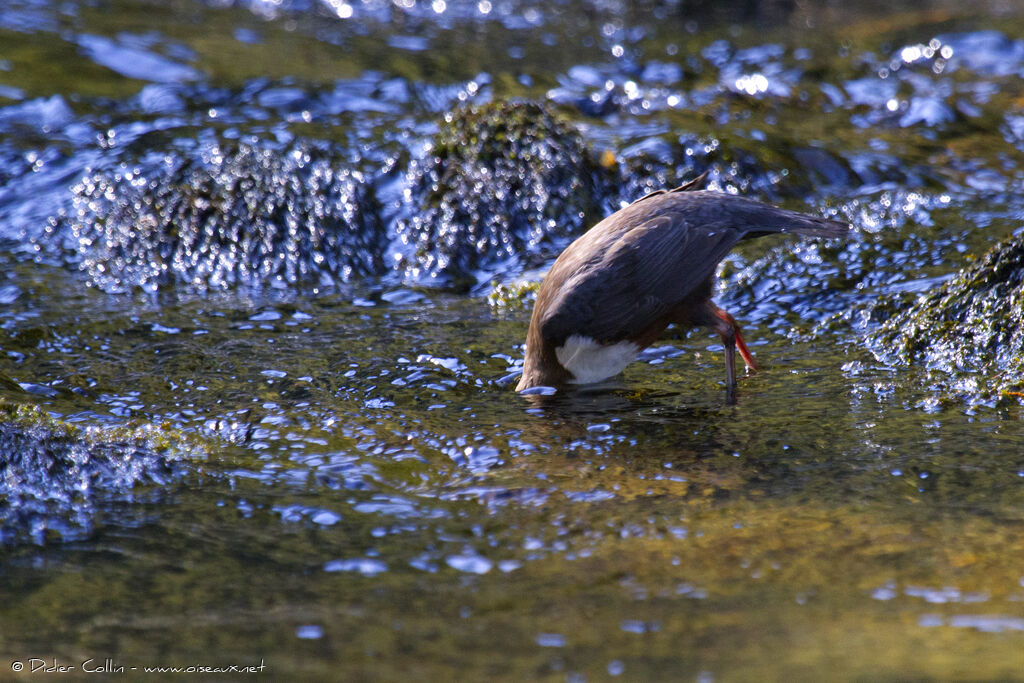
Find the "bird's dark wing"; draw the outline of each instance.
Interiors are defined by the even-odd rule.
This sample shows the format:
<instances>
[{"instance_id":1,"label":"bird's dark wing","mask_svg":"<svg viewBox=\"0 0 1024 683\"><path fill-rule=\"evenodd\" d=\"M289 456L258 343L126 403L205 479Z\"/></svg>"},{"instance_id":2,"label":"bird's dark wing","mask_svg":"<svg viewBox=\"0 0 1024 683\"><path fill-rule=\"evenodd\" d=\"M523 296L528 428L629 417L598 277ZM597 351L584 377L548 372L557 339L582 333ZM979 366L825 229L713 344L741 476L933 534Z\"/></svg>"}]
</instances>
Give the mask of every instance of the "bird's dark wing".
<instances>
[{"instance_id":1,"label":"bird's dark wing","mask_svg":"<svg viewBox=\"0 0 1024 683\"><path fill-rule=\"evenodd\" d=\"M556 274L561 281L546 303L541 332L548 341L559 343L572 334L584 335L600 342L615 342L641 333L697 289L713 273L720 260L742 239L779 232L796 234L838 237L848 234L848 224L779 208L738 196L706 191L674 191L645 197L613 215L594 228L595 236L583 248L595 250L584 259L574 252L565 264L569 271ZM557 261L551 273L560 269Z\"/></svg>"},{"instance_id":2,"label":"bird's dark wing","mask_svg":"<svg viewBox=\"0 0 1024 683\"><path fill-rule=\"evenodd\" d=\"M718 263L743 236L743 232L714 219L694 225L684 215L668 212L657 215L625 232L608 250L600 261L589 265L568 278L558 297L549 305L542 329L546 339L561 341L574 333L605 343L620 341L649 327L703 283L714 271Z\"/></svg>"}]
</instances>

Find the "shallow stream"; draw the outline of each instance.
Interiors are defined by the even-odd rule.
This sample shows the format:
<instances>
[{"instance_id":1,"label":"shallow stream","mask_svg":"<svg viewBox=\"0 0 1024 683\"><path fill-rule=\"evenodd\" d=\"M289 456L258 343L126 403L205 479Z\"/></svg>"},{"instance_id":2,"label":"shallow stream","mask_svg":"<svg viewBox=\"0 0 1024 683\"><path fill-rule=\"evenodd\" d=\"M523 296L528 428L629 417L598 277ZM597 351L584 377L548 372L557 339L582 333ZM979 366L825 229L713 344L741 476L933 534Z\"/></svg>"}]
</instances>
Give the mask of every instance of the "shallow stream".
<instances>
[{"instance_id":1,"label":"shallow stream","mask_svg":"<svg viewBox=\"0 0 1024 683\"><path fill-rule=\"evenodd\" d=\"M85 678L85 668L198 667L260 666L273 677L351 680L1024 680L1024 415L1017 395L982 396L990 377L945 378L935 369L881 363L865 336L892 314L1024 225L1024 11L1014 3L867 3L855 9L764 3L450 1L6 0L0 8L0 401L0 679L35 659ZM487 296L494 284L536 280L563 241L524 238L521 254L476 263L457 277L400 264L423 257L399 237L419 210L409 197L433 136L458 107L505 99L537 101L572 121L598 166L625 179L600 199L601 211L711 168L713 187L851 221L855 236L843 244L765 239L744 244L723 266L718 302L739 318L762 371L740 380L738 405L725 405L722 348L706 331L674 331L612 382L586 389L523 398L512 391L532 304ZM344 181L384 242L361 242L351 269L293 281L256 268L227 283L183 267L176 282L161 281L144 258L127 276L82 229L102 223L103 182L122 183L196 160L231 141L290 151L298 140L321 144L345 170ZM285 273L299 252L273 250ZM266 167L270 186L289 168Z\"/></svg>"}]
</instances>

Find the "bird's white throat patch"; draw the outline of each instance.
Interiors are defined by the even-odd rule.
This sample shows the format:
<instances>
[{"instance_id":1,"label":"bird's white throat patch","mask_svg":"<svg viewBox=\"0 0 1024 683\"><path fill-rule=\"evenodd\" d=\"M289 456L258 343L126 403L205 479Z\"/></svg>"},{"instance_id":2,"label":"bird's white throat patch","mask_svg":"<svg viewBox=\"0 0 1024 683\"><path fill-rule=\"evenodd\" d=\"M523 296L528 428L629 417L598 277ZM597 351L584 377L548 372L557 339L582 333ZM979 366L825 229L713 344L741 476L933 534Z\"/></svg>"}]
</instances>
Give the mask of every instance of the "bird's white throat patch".
<instances>
[{"instance_id":1,"label":"bird's white throat patch","mask_svg":"<svg viewBox=\"0 0 1024 683\"><path fill-rule=\"evenodd\" d=\"M566 341L564 345L555 349L556 356L560 364L573 374L572 383L584 384L597 382L615 375L636 358L640 350L639 346L629 341L625 341L612 344L601 344L588 337L573 334Z\"/></svg>"}]
</instances>

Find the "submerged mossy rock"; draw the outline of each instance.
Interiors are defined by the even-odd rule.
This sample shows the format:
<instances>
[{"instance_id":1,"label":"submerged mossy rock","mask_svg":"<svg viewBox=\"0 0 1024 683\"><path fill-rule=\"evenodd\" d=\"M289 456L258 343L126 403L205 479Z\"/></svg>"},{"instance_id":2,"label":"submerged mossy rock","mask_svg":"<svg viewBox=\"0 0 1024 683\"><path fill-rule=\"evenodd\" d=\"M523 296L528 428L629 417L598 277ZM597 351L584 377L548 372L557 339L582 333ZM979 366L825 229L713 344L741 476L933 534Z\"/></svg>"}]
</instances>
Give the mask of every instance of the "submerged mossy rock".
<instances>
[{"instance_id":1,"label":"submerged mossy rock","mask_svg":"<svg viewBox=\"0 0 1024 683\"><path fill-rule=\"evenodd\" d=\"M874 353L881 361L897 364L919 363L948 375L949 381L945 383L953 392L981 399L1009 391L1018 392L1024 385L1024 240L1019 236L1001 243L939 287L919 299L912 307L887 321L871 338Z\"/></svg>"},{"instance_id":2,"label":"submerged mossy rock","mask_svg":"<svg viewBox=\"0 0 1024 683\"><path fill-rule=\"evenodd\" d=\"M600 218L612 186L606 171L595 161L574 124L537 103L502 101L464 108L446 115L426 157L413 162L407 175L409 206L397 222L398 237L411 250L399 255L406 276L421 284L439 284L457 287L475 283L477 271L508 262L519 266L544 259Z\"/></svg>"},{"instance_id":3,"label":"submerged mossy rock","mask_svg":"<svg viewBox=\"0 0 1024 683\"><path fill-rule=\"evenodd\" d=\"M18 405L0 399L0 546L26 542L41 543L48 540L71 540L90 534L103 503L126 498L135 486L166 483L176 474L176 461L202 453L200 447L172 431L152 426L129 428L82 427L57 420L35 407Z\"/></svg>"},{"instance_id":4,"label":"submerged mossy rock","mask_svg":"<svg viewBox=\"0 0 1024 683\"><path fill-rule=\"evenodd\" d=\"M154 289L167 284L183 284L200 289L338 282L381 271L385 234L374 197L360 174L331 152L300 143L287 150L266 149L246 144L228 143L204 147L196 157L168 156L158 169L135 168L115 173L94 173L74 187L74 212L70 220L83 257L82 265L95 284L108 291L125 291L135 288Z\"/></svg>"}]
</instances>

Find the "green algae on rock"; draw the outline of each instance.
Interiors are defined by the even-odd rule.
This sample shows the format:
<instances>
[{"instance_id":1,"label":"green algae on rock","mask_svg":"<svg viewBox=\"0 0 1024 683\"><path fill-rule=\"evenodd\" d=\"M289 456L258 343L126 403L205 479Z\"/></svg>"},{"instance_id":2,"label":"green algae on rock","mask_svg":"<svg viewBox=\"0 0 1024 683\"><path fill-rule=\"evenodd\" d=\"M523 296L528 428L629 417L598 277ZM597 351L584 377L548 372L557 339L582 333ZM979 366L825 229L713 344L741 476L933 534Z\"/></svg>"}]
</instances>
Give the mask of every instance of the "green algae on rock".
<instances>
[{"instance_id":1,"label":"green algae on rock","mask_svg":"<svg viewBox=\"0 0 1024 683\"><path fill-rule=\"evenodd\" d=\"M533 302L540 287L541 281L519 281L509 284L495 283L487 296L487 303L493 311L505 311L524 310Z\"/></svg>"},{"instance_id":2,"label":"green algae on rock","mask_svg":"<svg viewBox=\"0 0 1024 683\"><path fill-rule=\"evenodd\" d=\"M920 363L949 377L941 385L972 400L986 400L1005 392L1017 392L1024 384L1024 331L1019 323L1024 317L1024 239L1018 236L1000 243L975 262L919 299L911 308L891 318L870 337L873 353L884 362L896 364Z\"/></svg>"},{"instance_id":3,"label":"green algae on rock","mask_svg":"<svg viewBox=\"0 0 1024 683\"><path fill-rule=\"evenodd\" d=\"M88 535L91 531L102 502L122 498L135 486L167 483L175 474L175 462L193 454L202 454L201 447L175 431L154 425L114 428L82 427L51 417L38 408L13 403L0 398L0 546L29 541L40 543L55 538L70 540Z\"/></svg>"},{"instance_id":4,"label":"green algae on rock","mask_svg":"<svg viewBox=\"0 0 1024 683\"><path fill-rule=\"evenodd\" d=\"M353 277L381 271L384 234L373 195L361 175L328 151L301 142L283 151L244 144L228 143L204 147L196 158L168 157L158 169L126 168L114 173L91 173L74 187L74 212L70 222L84 256L82 266L97 286L113 292L142 288L151 290L174 283L200 289L346 281Z\"/></svg>"},{"instance_id":5,"label":"green algae on rock","mask_svg":"<svg viewBox=\"0 0 1024 683\"><path fill-rule=\"evenodd\" d=\"M414 161L407 174L409 210L397 220L398 236L412 251L401 255L401 266L409 278L422 284L434 282L456 287L475 283L474 272L506 262L543 258L583 231L603 211L602 203L612 191L603 168L594 160L575 125L536 102L500 101L489 104L462 108L446 115L425 157Z\"/></svg>"}]
</instances>

